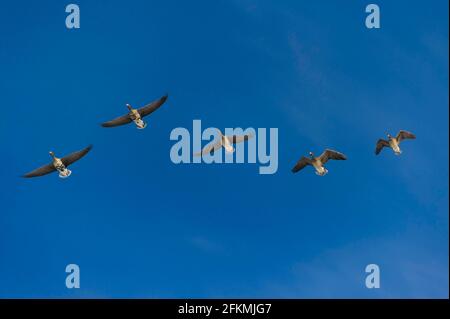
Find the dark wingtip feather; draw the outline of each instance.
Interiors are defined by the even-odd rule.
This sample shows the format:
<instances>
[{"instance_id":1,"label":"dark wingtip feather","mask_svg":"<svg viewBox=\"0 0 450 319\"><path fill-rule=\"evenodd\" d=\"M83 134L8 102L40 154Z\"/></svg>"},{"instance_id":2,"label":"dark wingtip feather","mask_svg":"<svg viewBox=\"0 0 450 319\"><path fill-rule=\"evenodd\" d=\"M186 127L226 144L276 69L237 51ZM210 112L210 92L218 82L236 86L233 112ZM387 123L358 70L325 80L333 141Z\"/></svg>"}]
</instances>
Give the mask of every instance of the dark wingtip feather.
<instances>
[{"instance_id":1,"label":"dark wingtip feather","mask_svg":"<svg viewBox=\"0 0 450 319\"><path fill-rule=\"evenodd\" d=\"M93 146L94 145L90 144L84 149L86 152L86 154L92 150Z\"/></svg>"}]
</instances>

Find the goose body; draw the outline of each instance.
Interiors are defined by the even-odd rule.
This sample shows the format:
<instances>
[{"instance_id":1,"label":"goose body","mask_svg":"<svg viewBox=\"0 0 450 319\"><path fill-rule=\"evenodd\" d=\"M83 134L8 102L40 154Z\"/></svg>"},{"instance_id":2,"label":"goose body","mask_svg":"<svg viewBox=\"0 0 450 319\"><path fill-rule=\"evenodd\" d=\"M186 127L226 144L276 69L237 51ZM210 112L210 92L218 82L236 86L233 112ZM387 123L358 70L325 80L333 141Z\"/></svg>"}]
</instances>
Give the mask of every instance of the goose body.
<instances>
[{"instance_id":1,"label":"goose body","mask_svg":"<svg viewBox=\"0 0 450 319\"><path fill-rule=\"evenodd\" d=\"M34 170L31 172L24 175L23 177L27 178L38 177L46 175L55 171L59 173L59 178L66 178L71 175L72 171L67 168L70 165L74 163L83 157L92 149L92 144L84 149L70 154L62 158L59 158L55 156L54 152L48 152L52 158L52 162L39 168Z\"/></svg>"},{"instance_id":2,"label":"goose body","mask_svg":"<svg viewBox=\"0 0 450 319\"><path fill-rule=\"evenodd\" d=\"M61 159L55 156L53 152L49 152L50 156L51 155L53 159L52 165L53 163L54 168L58 171L60 179L61 178L66 178L70 176L72 172L66 167Z\"/></svg>"},{"instance_id":3,"label":"goose body","mask_svg":"<svg viewBox=\"0 0 450 319\"><path fill-rule=\"evenodd\" d=\"M143 107L138 109L134 109L130 104L125 104L129 112L126 114L110 121L100 124L104 127L114 127L123 125L128 124L132 122L135 124L138 129L144 129L148 124L144 122L143 118L149 115L159 108L163 104L164 104L168 97L167 94L159 99L154 101Z\"/></svg>"},{"instance_id":4,"label":"goose body","mask_svg":"<svg viewBox=\"0 0 450 319\"><path fill-rule=\"evenodd\" d=\"M237 135L233 135L229 136L225 135L219 130L218 130L220 138L218 139L216 143L212 144L210 144L204 147L201 152L195 153L194 156L199 156L208 154L212 154L216 151L223 147L227 153L232 153L236 150L235 149L232 144L235 144L246 141L254 136L249 134L239 136Z\"/></svg>"},{"instance_id":5,"label":"goose body","mask_svg":"<svg viewBox=\"0 0 450 319\"><path fill-rule=\"evenodd\" d=\"M315 157L311 151L309 154L309 158L304 156L300 158L296 164L292 169L292 173L296 173L304 168L309 165L314 168L317 175L322 176L326 175L329 171L323 166L327 161L331 159L336 160L345 160L347 159L345 155L336 151L327 149L318 157Z\"/></svg>"},{"instance_id":6,"label":"goose body","mask_svg":"<svg viewBox=\"0 0 450 319\"><path fill-rule=\"evenodd\" d=\"M387 134L388 139L387 140L381 139L379 139L376 145L376 147L375 154L378 155L384 147L388 147L392 149L393 150L395 155L400 155L402 152L399 145L403 140L408 139L415 139L416 137L414 134L403 130L400 130L396 137L394 137L389 134Z\"/></svg>"},{"instance_id":7,"label":"goose body","mask_svg":"<svg viewBox=\"0 0 450 319\"><path fill-rule=\"evenodd\" d=\"M315 169L317 175L322 176L323 176L328 173L328 170L324 167L322 162L317 158L316 158L312 161L312 165Z\"/></svg>"},{"instance_id":8,"label":"goose body","mask_svg":"<svg viewBox=\"0 0 450 319\"><path fill-rule=\"evenodd\" d=\"M398 143L397 139L390 137L389 140L389 144L392 149L396 155L400 155L401 154L401 150Z\"/></svg>"},{"instance_id":9,"label":"goose body","mask_svg":"<svg viewBox=\"0 0 450 319\"><path fill-rule=\"evenodd\" d=\"M221 134L221 139L222 145L227 153L233 153L235 150L232 144L227 136Z\"/></svg>"},{"instance_id":10,"label":"goose body","mask_svg":"<svg viewBox=\"0 0 450 319\"><path fill-rule=\"evenodd\" d=\"M132 108L131 105L127 104L127 108L128 107L130 111L129 115L132 120L135 124L138 129L143 129L148 125L142 119L142 118L138 110Z\"/></svg>"}]
</instances>

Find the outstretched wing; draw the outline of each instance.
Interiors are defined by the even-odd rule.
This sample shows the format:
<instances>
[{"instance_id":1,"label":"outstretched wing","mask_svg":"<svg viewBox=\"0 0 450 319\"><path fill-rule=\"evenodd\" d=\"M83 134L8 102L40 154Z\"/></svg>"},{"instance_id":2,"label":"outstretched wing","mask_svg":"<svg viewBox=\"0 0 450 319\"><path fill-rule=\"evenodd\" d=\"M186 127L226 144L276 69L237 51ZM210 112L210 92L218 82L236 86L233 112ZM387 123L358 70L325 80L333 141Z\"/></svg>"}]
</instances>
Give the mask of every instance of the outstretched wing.
<instances>
[{"instance_id":1,"label":"outstretched wing","mask_svg":"<svg viewBox=\"0 0 450 319\"><path fill-rule=\"evenodd\" d=\"M235 144L245 141L246 141L254 136L251 134L247 134L245 135L236 136L238 135L228 136L225 137L232 143Z\"/></svg>"},{"instance_id":2,"label":"outstretched wing","mask_svg":"<svg viewBox=\"0 0 450 319\"><path fill-rule=\"evenodd\" d=\"M401 130L398 134L396 138L399 144L402 140L407 139L414 139L417 137L414 134L407 131L405 131Z\"/></svg>"},{"instance_id":3,"label":"outstretched wing","mask_svg":"<svg viewBox=\"0 0 450 319\"><path fill-rule=\"evenodd\" d=\"M147 105L139 109L138 110L138 111L142 118L152 113L156 110L163 104L164 104L168 97L168 95L165 95L158 100L154 101Z\"/></svg>"},{"instance_id":4,"label":"outstretched wing","mask_svg":"<svg viewBox=\"0 0 450 319\"><path fill-rule=\"evenodd\" d=\"M90 145L84 149L70 154L71 155L66 156L63 158L61 160L66 167L72 164L77 161L83 157L92 149L92 145Z\"/></svg>"},{"instance_id":5,"label":"outstretched wing","mask_svg":"<svg viewBox=\"0 0 450 319\"><path fill-rule=\"evenodd\" d=\"M208 154L212 154L216 151L222 147L222 145L221 140L220 140L213 144L209 144L203 148L201 152L198 152L193 155L195 156L205 155Z\"/></svg>"},{"instance_id":6,"label":"outstretched wing","mask_svg":"<svg viewBox=\"0 0 450 319\"><path fill-rule=\"evenodd\" d=\"M376 145L376 147L375 154L378 155L384 147L390 147L390 146L389 142L383 139L379 139Z\"/></svg>"},{"instance_id":7,"label":"outstretched wing","mask_svg":"<svg viewBox=\"0 0 450 319\"><path fill-rule=\"evenodd\" d=\"M101 124L104 127L114 127L127 124L132 122L132 120L129 114L126 114L115 119Z\"/></svg>"},{"instance_id":8,"label":"outstretched wing","mask_svg":"<svg viewBox=\"0 0 450 319\"><path fill-rule=\"evenodd\" d=\"M50 173L56 171L56 169L53 165L52 163L51 163L34 170L31 172L24 175L23 176L23 177L28 178L37 177L45 175Z\"/></svg>"},{"instance_id":9,"label":"outstretched wing","mask_svg":"<svg viewBox=\"0 0 450 319\"><path fill-rule=\"evenodd\" d=\"M291 171L294 173L298 172L299 171L308 165L311 165L312 163L311 159L306 157L302 157L296 164L292 169Z\"/></svg>"},{"instance_id":10,"label":"outstretched wing","mask_svg":"<svg viewBox=\"0 0 450 319\"><path fill-rule=\"evenodd\" d=\"M319 157L320 160L322 164L324 164L329 160L331 159L336 160L345 160L347 159L345 155L339 152L332 150L326 149Z\"/></svg>"}]
</instances>

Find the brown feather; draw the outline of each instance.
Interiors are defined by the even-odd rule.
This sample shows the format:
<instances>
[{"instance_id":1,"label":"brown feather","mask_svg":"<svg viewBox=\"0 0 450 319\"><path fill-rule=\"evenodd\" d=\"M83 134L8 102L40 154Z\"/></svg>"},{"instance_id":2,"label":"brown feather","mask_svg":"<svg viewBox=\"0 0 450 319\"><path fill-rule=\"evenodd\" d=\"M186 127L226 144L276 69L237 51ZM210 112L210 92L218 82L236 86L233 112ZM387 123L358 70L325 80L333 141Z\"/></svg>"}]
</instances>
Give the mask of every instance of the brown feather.
<instances>
[{"instance_id":1,"label":"brown feather","mask_svg":"<svg viewBox=\"0 0 450 319\"><path fill-rule=\"evenodd\" d=\"M396 138L398 143L399 143L403 140L408 139L414 139L417 137L414 134L407 131L405 131L401 130L398 134Z\"/></svg>"},{"instance_id":2,"label":"brown feather","mask_svg":"<svg viewBox=\"0 0 450 319\"><path fill-rule=\"evenodd\" d=\"M331 159L336 160L345 160L347 159L345 155L336 151L327 149L319 156L319 160L320 160L322 164L324 164L329 160Z\"/></svg>"},{"instance_id":3,"label":"brown feather","mask_svg":"<svg viewBox=\"0 0 450 319\"><path fill-rule=\"evenodd\" d=\"M378 155L384 147L390 147L390 146L389 142L383 139L379 139L376 145L376 147L375 154Z\"/></svg>"},{"instance_id":4,"label":"brown feather","mask_svg":"<svg viewBox=\"0 0 450 319\"><path fill-rule=\"evenodd\" d=\"M53 165L53 163L51 163L34 170L31 172L24 175L23 176L23 177L28 178L37 177L45 175L50 173L56 171L56 169Z\"/></svg>"},{"instance_id":5,"label":"brown feather","mask_svg":"<svg viewBox=\"0 0 450 319\"><path fill-rule=\"evenodd\" d=\"M305 157L301 157L300 159L292 169L291 171L294 173L298 172L299 171L305 167L312 164L312 162L310 158Z\"/></svg>"},{"instance_id":6,"label":"brown feather","mask_svg":"<svg viewBox=\"0 0 450 319\"><path fill-rule=\"evenodd\" d=\"M101 124L104 127L114 127L124 125L132 122L132 119L131 119L129 114L126 114L115 119Z\"/></svg>"},{"instance_id":7,"label":"brown feather","mask_svg":"<svg viewBox=\"0 0 450 319\"><path fill-rule=\"evenodd\" d=\"M84 149L70 154L71 155L66 156L63 158L61 160L66 167L72 164L77 161L83 157L92 149L92 145L90 145Z\"/></svg>"},{"instance_id":8,"label":"brown feather","mask_svg":"<svg viewBox=\"0 0 450 319\"><path fill-rule=\"evenodd\" d=\"M152 113L156 110L163 104L164 104L168 97L168 95L166 95L155 101L139 109L138 110L138 111L142 118Z\"/></svg>"}]
</instances>

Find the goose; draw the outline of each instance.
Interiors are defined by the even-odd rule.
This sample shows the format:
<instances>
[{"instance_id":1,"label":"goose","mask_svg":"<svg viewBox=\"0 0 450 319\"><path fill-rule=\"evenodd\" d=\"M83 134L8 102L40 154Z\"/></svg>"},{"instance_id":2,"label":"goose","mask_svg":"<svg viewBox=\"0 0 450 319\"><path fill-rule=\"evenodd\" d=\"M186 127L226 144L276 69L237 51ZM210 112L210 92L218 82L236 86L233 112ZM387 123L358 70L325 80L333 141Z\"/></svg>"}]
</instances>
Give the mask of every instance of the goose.
<instances>
[{"instance_id":1,"label":"goose","mask_svg":"<svg viewBox=\"0 0 450 319\"><path fill-rule=\"evenodd\" d=\"M376 147L375 154L378 155L384 147L388 147L392 149L394 151L395 155L400 155L402 152L399 146L400 142L406 139L415 139L416 137L413 133L407 132L409 131L400 130L396 137L392 137L390 134L387 134L388 140L380 139L378 141L376 145Z\"/></svg>"},{"instance_id":2,"label":"goose","mask_svg":"<svg viewBox=\"0 0 450 319\"><path fill-rule=\"evenodd\" d=\"M70 176L72 172L67 167L80 159L88 153L92 149L92 145L89 146L79 151L72 153L65 157L61 158L56 157L54 152L50 151L49 153L52 158L52 162L33 171L22 176L26 178L39 177L51 173L57 170L60 178L66 178Z\"/></svg>"},{"instance_id":3,"label":"goose","mask_svg":"<svg viewBox=\"0 0 450 319\"><path fill-rule=\"evenodd\" d=\"M147 125L147 123L143 121L144 117L149 115L159 108L163 104L164 104L168 97L167 93L166 95L157 100L154 101L141 108L137 109L132 108L131 104L125 104L128 109L128 114L124 115L110 121L102 123L101 125L108 128L113 127L124 125L129 123L134 122L138 130L139 129L144 129Z\"/></svg>"},{"instance_id":4,"label":"goose","mask_svg":"<svg viewBox=\"0 0 450 319\"><path fill-rule=\"evenodd\" d=\"M329 159L338 160L345 160L347 159L345 155L336 151L327 149L318 157L315 157L313 153L309 151L309 158L304 156L300 158L296 165L292 168L292 172L295 173L307 166L310 165L314 167L317 175L322 176L326 175L329 171L323 166Z\"/></svg>"},{"instance_id":5,"label":"goose","mask_svg":"<svg viewBox=\"0 0 450 319\"><path fill-rule=\"evenodd\" d=\"M210 144L204 147L201 152L198 152L194 154L194 156L198 156L202 155L211 154L211 155L216 151L223 147L227 153L233 153L236 149L231 145L246 141L254 136L251 134L247 134L239 136L237 135L232 135L228 136L223 134L220 130L218 130L219 136L220 137L215 144Z\"/></svg>"}]
</instances>

